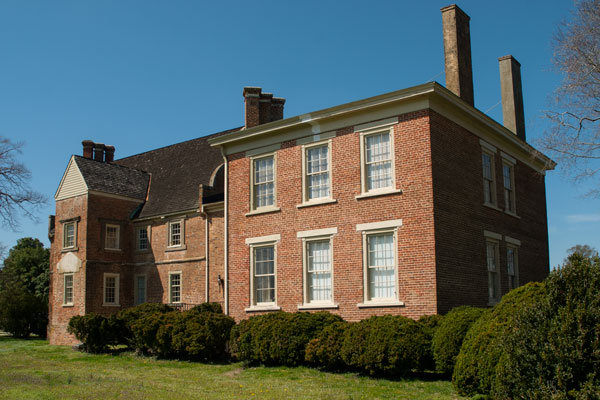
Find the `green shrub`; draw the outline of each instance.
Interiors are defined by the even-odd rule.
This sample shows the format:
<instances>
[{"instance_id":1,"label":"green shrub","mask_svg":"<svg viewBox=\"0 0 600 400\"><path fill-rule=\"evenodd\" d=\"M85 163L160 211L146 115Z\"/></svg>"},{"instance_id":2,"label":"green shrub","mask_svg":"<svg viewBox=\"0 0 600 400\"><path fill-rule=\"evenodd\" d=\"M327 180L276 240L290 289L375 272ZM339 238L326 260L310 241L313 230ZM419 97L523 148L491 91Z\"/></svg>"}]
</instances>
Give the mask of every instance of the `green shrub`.
<instances>
[{"instance_id":1,"label":"green shrub","mask_svg":"<svg viewBox=\"0 0 600 400\"><path fill-rule=\"evenodd\" d=\"M307 346L305 356L306 361L314 366L333 371L338 371L346 369L346 365L341 356L341 350L345 332L349 324L344 321L339 321L325 327L316 338L311 340Z\"/></svg>"},{"instance_id":2,"label":"green shrub","mask_svg":"<svg viewBox=\"0 0 600 400\"><path fill-rule=\"evenodd\" d=\"M489 394L496 376L496 367L502 353L501 345L506 339L508 328L513 321L514 315L520 310L540 302L545 296L544 284L531 282L526 285L511 291L502 297L502 301L493 308L485 311L481 316L471 327L467 333L457 357L452 379L452 383L461 395Z\"/></svg>"},{"instance_id":3,"label":"green shrub","mask_svg":"<svg viewBox=\"0 0 600 400\"><path fill-rule=\"evenodd\" d=\"M415 321L401 316L376 316L349 325L345 332L341 352L342 359L350 367L370 375L381 374L397 377L405 375L414 369L421 369L430 353L431 345L429 338L422 325Z\"/></svg>"},{"instance_id":4,"label":"green shrub","mask_svg":"<svg viewBox=\"0 0 600 400\"><path fill-rule=\"evenodd\" d=\"M423 328L424 331L427 336L429 342L432 343L434 335L444 317L435 313L434 315L424 315L420 317L417 321ZM423 360L419 369L431 371L435 370L435 363L433 354L433 350L431 346L426 356Z\"/></svg>"},{"instance_id":5,"label":"green shrub","mask_svg":"<svg viewBox=\"0 0 600 400\"><path fill-rule=\"evenodd\" d=\"M250 364L261 363L265 365L280 365L293 366L303 364L305 360L305 352L307 344L313 339L327 326L335 322L342 321L341 317L326 312L308 313L299 312L295 313L277 312L254 316L242 322L232 331L231 340L232 352L238 359Z\"/></svg>"},{"instance_id":6,"label":"green shrub","mask_svg":"<svg viewBox=\"0 0 600 400\"><path fill-rule=\"evenodd\" d=\"M15 282L10 286L7 285L4 289L0 291L0 327L15 337L24 338L28 337L32 333L45 337L46 335L46 328L48 321L48 305L47 301L31 293L20 283Z\"/></svg>"},{"instance_id":7,"label":"green shrub","mask_svg":"<svg viewBox=\"0 0 600 400\"><path fill-rule=\"evenodd\" d=\"M175 318L179 315L179 311L171 311L169 312L157 312L144 314L137 318L131 320L129 327L131 334L131 339L130 343L136 351L143 353L153 352L159 354L169 353L171 352L161 346L165 346L164 339L160 347L159 342L157 337L160 329L165 325L172 324ZM164 336L164 327L160 334Z\"/></svg>"},{"instance_id":8,"label":"green shrub","mask_svg":"<svg viewBox=\"0 0 600 400\"><path fill-rule=\"evenodd\" d=\"M212 302L210 303L203 303L192 308L192 309L189 311L202 313L209 312L222 314L223 313L222 308L220 303Z\"/></svg>"},{"instance_id":9,"label":"green shrub","mask_svg":"<svg viewBox=\"0 0 600 400\"><path fill-rule=\"evenodd\" d=\"M459 352L465 336L471 326L481 315L486 310L467 306L462 306L452 310L447 314L434 334L432 344L433 354L435 361L436 371L445 374L451 374L453 370Z\"/></svg>"},{"instance_id":10,"label":"green shrub","mask_svg":"<svg viewBox=\"0 0 600 400\"><path fill-rule=\"evenodd\" d=\"M137 306L122 310L117 314L117 318L122 322L122 329L119 341L121 344L125 344L135 348L134 337L131 327L134 322L135 321L145 316L155 313L165 313L174 311L174 308L166 304L158 303L145 303Z\"/></svg>"},{"instance_id":11,"label":"green shrub","mask_svg":"<svg viewBox=\"0 0 600 400\"><path fill-rule=\"evenodd\" d=\"M75 316L70 319L67 329L70 333L74 334L77 339L82 342L84 351L92 353L101 353L109 350L109 346L119 344L120 334L122 330L122 322L115 316L106 317L98 314L91 313L83 316Z\"/></svg>"},{"instance_id":12,"label":"green shrub","mask_svg":"<svg viewBox=\"0 0 600 400\"><path fill-rule=\"evenodd\" d=\"M504 352L497 367L497 379L493 388L493 394L499 398L519 398L538 399L549 398L582 399L600 398L600 258L586 258L574 253L563 267L552 272L546 281L547 298L535 307L524 310L515 317L515 321L502 347Z\"/></svg>"}]
</instances>

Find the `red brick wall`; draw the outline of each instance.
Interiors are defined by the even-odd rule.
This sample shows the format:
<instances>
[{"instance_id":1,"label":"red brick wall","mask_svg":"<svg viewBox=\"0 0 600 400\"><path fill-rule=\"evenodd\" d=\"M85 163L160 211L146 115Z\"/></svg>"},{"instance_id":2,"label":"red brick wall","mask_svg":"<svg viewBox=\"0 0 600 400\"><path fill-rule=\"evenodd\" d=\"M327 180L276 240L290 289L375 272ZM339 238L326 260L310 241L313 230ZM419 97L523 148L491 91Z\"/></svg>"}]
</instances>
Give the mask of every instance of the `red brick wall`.
<instances>
[{"instance_id":1,"label":"red brick wall","mask_svg":"<svg viewBox=\"0 0 600 400\"><path fill-rule=\"evenodd\" d=\"M332 194L337 203L301 208L295 207L302 202L301 183L301 146L287 141L277 153L277 206L281 208L279 212L249 216L244 216L249 210L250 159L241 154L229 155L228 203L229 207L229 276L230 314L238 320L251 316L243 310L250 305L249 280L250 273L249 248L245 243L246 238L277 234L282 236L277 248L277 304L285 311L295 312L302 303L302 242L295 236L298 231L337 227L339 233L333 237L334 302L340 305L338 310L331 310L351 321L377 314L399 314L415 317L436 312L435 267L432 183L429 132L429 120L427 110L401 116L399 122L394 128L396 187L404 190L403 194L394 194L357 200L355 196L360 194L360 152L359 133L353 133L353 126L338 130L332 141ZM399 299L405 302L405 307L358 308L356 304L363 303L362 233L356 231L356 224L397 219L403 219L403 226L398 229L398 277Z\"/></svg>"},{"instance_id":2,"label":"red brick wall","mask_svg":"<svg viewBox=\"0 0 600 400\"><path fill-rule=\"evenodd\" d=\"M483 206L482 149L479 138L465 129L432 111L431 116L433 175L435 207L435 218L438 308L440 313L445 313L455 306L469 304L484 307L488 305L488 282L485 252L484 229L522 241L518 253L520 283L543 280L547 276L549 269L546 205L544 176L518 160L514 169L517 218L505 213L502 179L502 160L499 149L495 156L496 191L498 210ZM501 291L504 295L509 289L506 268L506 243L503 239L500 243L500 265Z\"/></svg>"},{"instance_id":3,"label":"red brick wall","mask_svg":"<svg viewBox=\"0 0 600 400\"><path fill-rule=\"evenodd\" d=\"M214 302L224 303L224 286L219 284L218 280L219 276L224 280L224 212L222 211L208 212L209 234L209 301Z\"/></svg>"}]
</instances>

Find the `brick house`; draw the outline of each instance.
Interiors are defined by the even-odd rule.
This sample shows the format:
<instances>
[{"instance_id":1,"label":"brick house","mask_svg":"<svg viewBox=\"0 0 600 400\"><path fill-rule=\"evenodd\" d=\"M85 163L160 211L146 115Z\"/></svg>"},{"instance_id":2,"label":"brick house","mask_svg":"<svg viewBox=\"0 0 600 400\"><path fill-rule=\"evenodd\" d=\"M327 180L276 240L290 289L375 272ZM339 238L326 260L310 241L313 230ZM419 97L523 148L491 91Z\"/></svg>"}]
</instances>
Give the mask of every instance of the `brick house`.
<instances>
[{"instance_id":1,"label":"brick house","mask_svg":"<svg viewBox=\"0 0 600 400\"><path fill-rule=\"evenodd\" d=\"M378 314L399 314L415 318L427 314L444 313L458 305L492 306L509 290L528 281L541 280L549 273L547 222L544 175L555 164L526 143L519 63L511 56L499 58L503 104L504 126L474 108L468 16L456 6L442 8L446 66L446 88L433 82L283 120L283 100L252 86L244 88L245 126L114 161L114 148L84 140L83 157L72 156L56 194L56 216L51 222L51 291L49 337L52 343L72 343L64 328L71 316L91 312L108 314L144 301L181 305L217 300L237 320L268 311L328 310L352 321Z\"/></svg>"}]
</instances>

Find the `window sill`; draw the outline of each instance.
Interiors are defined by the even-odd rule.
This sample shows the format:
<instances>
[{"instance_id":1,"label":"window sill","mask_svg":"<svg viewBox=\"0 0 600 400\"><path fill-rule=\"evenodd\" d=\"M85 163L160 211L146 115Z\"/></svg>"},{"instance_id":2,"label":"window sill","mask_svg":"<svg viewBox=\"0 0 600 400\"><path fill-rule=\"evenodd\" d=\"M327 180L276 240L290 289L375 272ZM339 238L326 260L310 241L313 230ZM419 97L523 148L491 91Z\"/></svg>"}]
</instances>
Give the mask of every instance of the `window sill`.
<instances>
[{"instance_id":1,"label":"window sill","mask_svg":"<svg viewBox=\"0 0 600 400\"><path fill-rule=\"evenodd\" d=\"M522 218L515 213L511 211L507 210L505 210L504 213L510 216L514 217L518 219L520 219Z\"/></svg>"},{"instance_id":2,"label":"window sill","mask_svg":"<svg viewBox=\"0 0 600 400\"><path fill-rule=\"evenodd\" d=\"M105 307L120 307L120 304L108 303L103 303L102 306Z\"/></svg>"},{"instance_id":3,"label":"window sill","mask_svg":"<svg viewBox=\"0 0 600 400\"><path fill-rule=\"evenodd\" d=\"M63 248L61 251L61 253L72 252L76 252L78 251L78 247L74 247L70 248Z\"/></svg>"},{"instance_id":4,"label":"window sill","mask_svg":"<svg viewBox=\"0 0 600 400\"><path fill-rule=\"evenodd\" d=\"M167 247L165 250L165 252L169 252L185 250L187 249L187 246L185 245L181 245L177 246Z\"/></svg>"},{"instance_id":5,"label":"window sill","mask_svg":"<svg viewBox=\"0 0 600 400\"><path fill-rule=\"evenodd\" d=\"M336 304L330 303L313 304L309 303L309 304L298 305L298 310L307 310L326 309L338 309L340 305Z\"/></svg>"},{"instance_id":6,"label":"window sill","mask_svg":"<svg viewBox=\"0 0 600 400\"><path fill-rule=\"evenodd\" d=\"M328 198L324 198L326 199L319 199L305 202L296 206L298 209L308 207L327 204L337 203L337 199Z\"/></svg>"},{"instance_id":7,"label":"window sill","mask_svg":"<svg viewBox=\"0 0 600 400\"><path fill-rule=\"evenodd\" d=\"M138 249L134 250L134 253L137 254L142 254L149 253L150 250L148 249Z\"/></svg>"},{"instance_id":8,"label":"window sill","mask_svg":"<svg viewBox=\"0 0 600 400\"><path fill-rule=\"evenodd\" d=\"M254 210L250 211L250 212L245 214L245 216L249 216L263 214L275 212L279 212L281 208L272 206L273 207L264 207Z\"/></svg>"},{"instance_id":9,"label":"window sill","mask_svg":"<svg viewBox=\"0 0 600 400\"><path fill-rule=\"evenodd\" d=\"M244 309L247 312L251 312L270 311L280 311L281 309L282 308L276 305L255 305Z\"/></svg>"},{"instance_id":10,"label":"window sill","mask_svg":"<svg viewBox=\"0 0 600 400\"><path fill-rule=\"evenodd\" d=\"M497 211L503 211L500 208L493 204L487 203L483 203L483 207L484 206Z\"/></svg>"},{"instance_id":11,"label":"window sill","mask_svg":"<svg viewBox=\"0 0 600 400\"><path fill-rule=\"evenodd\" d=\"M64 308L67 308L74 307L74 304L72 303L68 303L66 304L62 304L63 309Z\"/></svg>"},{"instance_id":12,"label":"window sill","mask_svg":"<svg viewBox=\"0 0 600 400\"><path fill-rule=\"evenodd\" d=\"M386 307L404 307L405 303L401 301L397 301L391 300L389 301L369 301L362 303L357 304L358 309L359 308L365 308Z\"/></svg>"},{"instance_id":13,"label":"window sill","mask_svg":"<svg viewBox=\"0 0 600 400\"><path fill-rule=\"evenodd\" d=\"M121 252L122 250L123 249L109 248L104 248L105 251L110 252Z\"/></svg>"},{"instance_id":14,"label":"window sill","mask_svg":"<svg viewBox=\"0 0 600 400\"><path fill-rule=\"evenodd\" d=\"M355 199L359 200L361 199L380 196L388 195L393 194L401 194L403 193L403 189L386 189L384 190L377 190L368 192L355 196Z\"/></svg>"}]
</instances>

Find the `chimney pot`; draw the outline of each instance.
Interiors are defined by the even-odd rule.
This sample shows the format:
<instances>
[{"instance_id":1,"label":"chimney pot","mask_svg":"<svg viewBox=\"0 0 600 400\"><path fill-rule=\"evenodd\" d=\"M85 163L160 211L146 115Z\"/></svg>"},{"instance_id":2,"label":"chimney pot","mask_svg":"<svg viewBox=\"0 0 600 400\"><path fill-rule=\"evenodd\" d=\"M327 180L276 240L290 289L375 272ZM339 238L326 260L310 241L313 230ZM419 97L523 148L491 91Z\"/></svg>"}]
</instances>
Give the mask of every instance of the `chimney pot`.
<instances>
[{"instance_id":1,"label":"chimney pot","mask_svg":"<svg viewBox=\"0 0 600 400\"><path fill-rule=\"evenodd\" d=\"M272 93L262 93L262 89L259 87L244 87L243 92L245 107L245 127L246 129L266 123L282 119L285 100L282 98L274 97Z\"/></svg>"},{"instance_id":2,"label":"chimney pot","mask_svg":"<svg viewBox=\"0 0 600 400\"><path fill-rule=\"evenodd\" d=\"M94 160L102 162L104 161L104 153L105 145L101 143L95 143L94 146Z\"/></svg>"},{"instance_id":3,"label":"chimney pot","mask_svg":"<svg viewBox=\"0 0 600 400\"><path fill-rule=\"evenodd\" d=\"M109 146L105 146L105 162L108 163L112 163L114 160L115 147L111 145L107 145Z\"/></svg>"},{"instance_id":4,"label":"chimney pot","mask_svg":"<svg viewBox=\"0 0 600 400\"><path fill-rule=\"evenodd\" d=\"M83 157L85 158L92 159L93 157L93 149L95 144L93 141L89 140L84 140L83 142L82 140L83 152Z\"/></svg>"},{"instance_id":5,"label":"chimney pot","mask_svg":"<svg viewBox=\"0 0 600 400\"><path fill-rule=\"evenodd\" d=\"M441 8L442 10L445 63L446 87L472 106L474 105L474 96L472 71L469 16L455 4Z\"/></svg>"},{"instance_id":6,"label":"chimney pot","mask_svg":"<svg viewBox=\"0 0 600 400\"><path fill-rule=\"evenodd\" d=\"M501 87L503 118L504 126L513 132L518 137L524 141L526 140L525 130L524 111L521 76L520 69L520 63L511 55L498 58L499 64Z\"/></svg>"}]
</instances>

